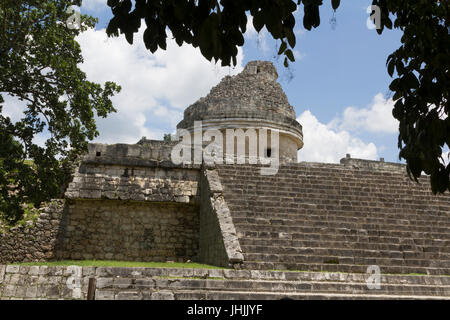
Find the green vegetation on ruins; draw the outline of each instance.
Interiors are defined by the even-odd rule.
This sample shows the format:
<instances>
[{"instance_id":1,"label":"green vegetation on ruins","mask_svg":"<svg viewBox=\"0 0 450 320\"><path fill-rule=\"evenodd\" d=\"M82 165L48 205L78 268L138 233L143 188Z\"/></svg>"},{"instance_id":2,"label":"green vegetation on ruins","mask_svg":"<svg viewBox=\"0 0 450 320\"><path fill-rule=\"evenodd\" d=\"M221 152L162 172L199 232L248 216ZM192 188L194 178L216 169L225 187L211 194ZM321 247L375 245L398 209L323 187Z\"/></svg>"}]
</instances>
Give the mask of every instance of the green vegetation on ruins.
<instances>
[{"instance_id":1,"label":"green vegetation on ruins","mask_svg":"<svg viewBox=\"0 0 450 320\"><path fill-rule=\"evenodd\" d=\"M183 263L173 262L149 262L127 261L119 261L97 260L65 260L61 261L35 262L14 263L15 265L34 266L69 266L73 265L87 267L138 267L161 268L184 268L207 269L226 269L218 267L209 265L190 262Z\"/></svg>"}]
</instances>

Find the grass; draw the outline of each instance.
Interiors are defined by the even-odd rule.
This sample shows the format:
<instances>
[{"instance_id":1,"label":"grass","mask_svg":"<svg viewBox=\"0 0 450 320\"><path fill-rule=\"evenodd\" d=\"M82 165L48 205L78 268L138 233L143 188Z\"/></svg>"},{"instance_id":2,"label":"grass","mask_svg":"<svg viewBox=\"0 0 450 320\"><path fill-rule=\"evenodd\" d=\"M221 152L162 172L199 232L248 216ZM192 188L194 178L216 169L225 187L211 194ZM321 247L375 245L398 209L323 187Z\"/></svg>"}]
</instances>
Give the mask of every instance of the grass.
<instances>
[{"instance_id":1,"label":"grass","mask_svg":"<svg viewBox=\"0 0 450 320\"><path fill-rule=\"evenodd\" d=\"M14 265L35 266L72 266L70 265L89 267L139 267L162 268L184 268L207 269L226 269L219 267L204 264L194 263L187 263L165 262L147 262L125 261L92 260L64 260L62 261L34 262L15 263Z\"/></svg>"}]
</instances>

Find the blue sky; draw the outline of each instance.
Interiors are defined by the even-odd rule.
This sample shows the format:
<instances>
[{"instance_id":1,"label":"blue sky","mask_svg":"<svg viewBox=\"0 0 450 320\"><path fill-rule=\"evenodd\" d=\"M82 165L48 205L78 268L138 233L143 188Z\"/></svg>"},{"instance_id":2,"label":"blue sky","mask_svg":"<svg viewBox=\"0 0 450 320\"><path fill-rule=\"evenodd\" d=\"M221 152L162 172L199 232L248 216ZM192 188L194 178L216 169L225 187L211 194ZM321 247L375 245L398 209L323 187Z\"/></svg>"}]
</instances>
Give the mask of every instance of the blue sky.
<instances>
[{"instance_id":1,"label":"blue sky","mask_svg":"<svg viewBox=\"0 0 450 320\"><path fill-rule=\"evenodd\" d=\"M385 63L388 55L400 46L401 33L397 30L386 30L381 36L367 27L367 9L372 0L343 1L335 14L336 23L333 29L329 21L334 14L329 1L325 0L321 10L321 26L308 32L302 28L303 6L296 13L296 28L297 44L295 48L296 61L287 71L282 65L282 59L276 60L277 44L264 29L258 35L250 25L245 37L246 41L240 53L237 68L223 68L215 66L202 57L197 49L169 45L167 52L157 52L154 56L143 48L142 38L135 36L135 45L128 45L123 36L107 40L104 31L112 14L105 0L85 0L81 11L100 18L96 29L83 34L79 39L85 59L83 68L91 80L101 82L112 80L123 86L123 92L113 101L118 105L119 113L105 120L99 120L100 137L95 141L109 143L119 142L134 143L143 135L149 138L162 138L164 133L174 132L176 123L181 119L183 110L202 96L206 95L212 86L217 84L223 76L240 72L247 62L253 60L268 60L274 62L278 70L280 82L296 112L299 122L304 126L305 148L298 154L301 161L336 162L348 152L356 157L372 159L383 157L388 161L398 162L397 135L397 124L391 113L393 101L389 99L388 87L391 79L387 73ZM290 71L293 76L290 82L287 76Z\"/></svg>"}]
</instances>

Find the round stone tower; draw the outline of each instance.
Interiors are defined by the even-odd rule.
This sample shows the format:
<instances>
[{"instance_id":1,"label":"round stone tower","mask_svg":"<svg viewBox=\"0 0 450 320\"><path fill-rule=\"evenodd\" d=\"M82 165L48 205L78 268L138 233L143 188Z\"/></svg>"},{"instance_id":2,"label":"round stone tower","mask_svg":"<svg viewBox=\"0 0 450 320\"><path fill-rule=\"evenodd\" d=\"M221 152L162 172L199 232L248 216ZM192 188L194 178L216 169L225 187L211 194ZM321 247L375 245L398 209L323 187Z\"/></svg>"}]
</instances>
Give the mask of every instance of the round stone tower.
<instances>
[{"instance_id":1,"label":"round stone tower","mask_svg":"<svg viewBox=\"0 0 450 320\"><path fill-rule=\"evenodd\" d=\"M184 119L177 125L177 129L185 129L194 134L194 121L201 121L203 131L217 129L225 134L226 129L244 129L242 130L254 129L259 132L265 128L269 133L273 130L277 130L279 134L279 159L285 162L297 162L297 151L303 147L303 139L302 126L297 122L295 113L280 85L277 81L278 75L275 67L271 62L263 61L253 61L248 63L242 72L235 76L227 76L216 86L210 92L207 96L198 100L184 111ZM269 141L266 155L270 156L271 145ZM223 144L226 151L226 140ZM248 145L245 150L248 156Z\"/></svg>"}]
</instances>

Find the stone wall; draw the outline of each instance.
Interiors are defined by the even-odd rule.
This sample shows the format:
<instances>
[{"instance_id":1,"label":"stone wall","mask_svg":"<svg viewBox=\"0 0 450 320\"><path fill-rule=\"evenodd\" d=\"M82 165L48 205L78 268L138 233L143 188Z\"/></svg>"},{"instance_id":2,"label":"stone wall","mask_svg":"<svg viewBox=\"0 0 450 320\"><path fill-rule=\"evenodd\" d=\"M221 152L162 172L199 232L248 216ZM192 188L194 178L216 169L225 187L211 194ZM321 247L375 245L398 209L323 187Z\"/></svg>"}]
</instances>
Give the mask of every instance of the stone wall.
<instances>
[{"instance_id":1,"label":"stone wall","mask_svg":"<svg viewBox=\"0 0 450 320\"><path fill-rule=\"evenodd\" d=\"M29 221L25 226L20 225L12 228L8 231L3 232L0 236L0 263L12 262L43 261L50 260L53 258L60 239L61 231L60 221L65 209L65 200L53 200L52 202L40 208L40 213L36 222Z\"/></svg>"},{"instance_id":2,"label":"stone wall","mask_svg":"<svg viewBox=\"0 0 450 320\"><path fill-rule=\"evenodd\" d=\"M145 167L129 165L111 165L99 163L95 163L84 162L76 171L73 180L70 184L65 194L66 198L71 199L101 199L122 200L145 201L168 202L197 203L199 196L198 187L199 171L195 170L179 168L153 167Z\"/></svg>"},{"instance_id":3,"label":"stone wall","mask_svg":"<svg viewBox=\"0 0 450 320\"><path fill-rule=\"evenodd\" d=\"M109 200L74 200L68 207L69 214L65 215L62 224L64 232L62 236L62 245L57 254L58 260L77 259L143 261L171 261L184 262L192 259L196 256L198 248L199 219L198 215L199 209L197 205L174 203L161 203Z\"/></svg>"},{"instance_id":4,"label":"stone wall","mask_svg":"<svg viewBox=\"0 0 450 320\"><path fill-rule=\"evenodd\" d=\"M203 263L224 267L228 267L232 266L238 268L243 261L243 257L230 212L222 194L223 189L217 174L214 170L207 169L202 172L201 183L202 195L201 193L200 230L200 238L199 261Z\"/></svg>"},{"instance_id":5,"label":"stone wall","mask_svg":"<svg viewBox=\"0 0 450 320\"><path fill-rule=\"evenodd\" d=\"M169 157L172 143L168 142L147 140L143 138L137 145L118 144L114 145L90 144L88 153L84 158L65 194L66 198L71 200L67 215L63 222L63 243L57 259L88 259L150 261L183 261L195 259L198 249L199 217L199 169L195 167L177 166L172 164Z\"/></svg>"},{"instance_id":6,"label":"stone wall","mask_svg":"<svg viewBox=\"0 0 450 320\"><path fill-rule=\"evenodd\" d=\"M385 162L384 160L380 161L369 160L361 159L357 159L353 158L348 154L345 158L341 158L340 163L346 167L350 167L354 169L361 170L369 170L384 171L388 171L400 173L406 173L406 165L399 163Z\"/></svg>"},{"instance_id":7,"label":"stone wall","mask_svg":"<svg viewBox=\"0 0 450 320\"><path fill-rule=\"evenodd\" d=\"M95 276L95 268L72 266L64 267L36 266L0 265L0 299L62 299L86 299L89 281L89 277Z\"/></svg>"},{"instance_id":8,"label":"stone wall","mask_svg":"<svg viewBox=\"0 0 450 320\"><path fill-rule=\"evenodd\" d=\"M225 76L220 83L211 89L208 95L200 99L184 110L184 119L177 126L177 128L188 128L193 126L195 120L200 120L235 118L269 120L282 124L289 125L293 130L297 130L301 133L302 127L296 120L294 108L290 105L286 95L280 85L276 80L278 76L275 68L271 62L255 61L247 64L244 71L235 76Z\"/></svg>"},{"instance_id":9,"label":"stone wall","mask_svg":"<svg viewBox=\"0 0 450 320\"><path fill-rule=\"evenodd\" d=\"M16 227L0 235L0 263L30 261L42 261L60 259L101 259L155 261L183 261L195 259L198 249L199 217L199 166L174 166L169 159L172 142L146 140L144 137L137 145L118 144L114 145L90 144L88 153L83 157L65 194L66 200L60 200L47 207L42 208L40 216L36 223Z\"/></svg>"}]
</instances>

